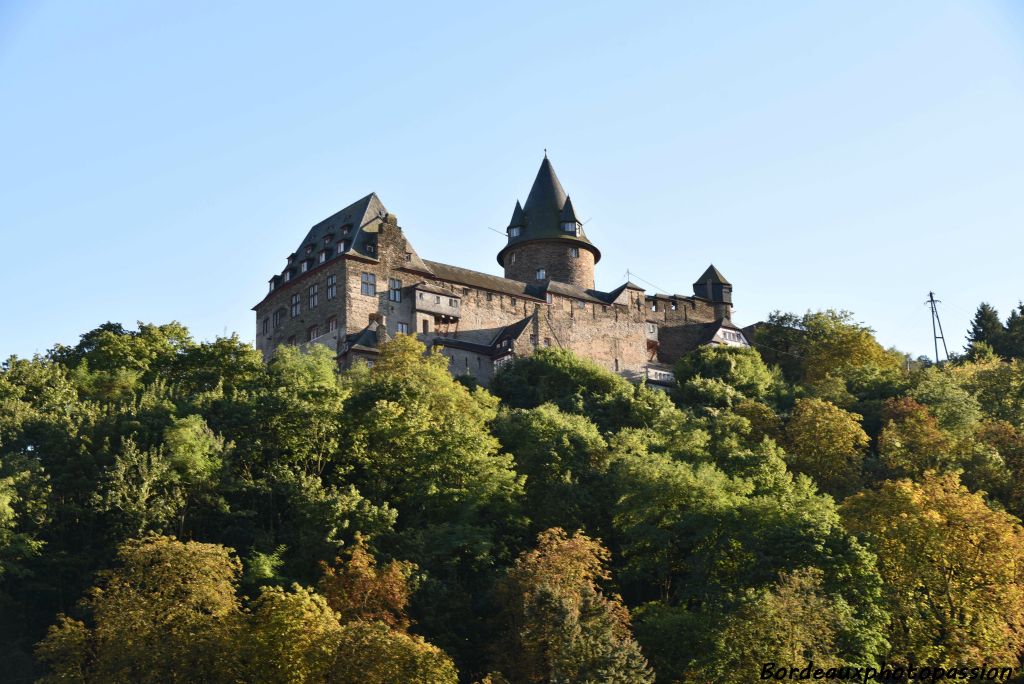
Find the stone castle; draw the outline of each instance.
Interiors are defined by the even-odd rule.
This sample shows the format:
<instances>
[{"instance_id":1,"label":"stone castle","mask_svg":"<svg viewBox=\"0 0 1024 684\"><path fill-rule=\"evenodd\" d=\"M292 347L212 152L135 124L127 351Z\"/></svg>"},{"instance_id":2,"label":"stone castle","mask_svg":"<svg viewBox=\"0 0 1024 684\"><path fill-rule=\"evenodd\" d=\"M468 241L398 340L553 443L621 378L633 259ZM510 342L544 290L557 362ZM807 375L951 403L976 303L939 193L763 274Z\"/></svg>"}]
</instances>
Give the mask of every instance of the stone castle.
<instances>
[{"instance_id":1,"label":"stone castle","mask_svg":"<svg viewBox=\"0 0 1024 684\"><path fill-rule=\"evenodd\" d=\"M646 294L643 288L629 281L607 293L595 289L595 267L602 254L589 239L546 154L524 205L517 201L507 232L507 243L496 255L504 277L420 258L398 221L372 193L313 226L281 273L270 278L268 295L254 307L257 320L256 345L267 360L279 344L323 344L336 351L340 366L349 367L357 358L372 363L381 343L398 334L414 335L449 358L453 375L469 374L485 386L501 364L543 346L568 349L630 379L666 385L672 382L672 366L682 355L703 344L748 345L743 331L732 323L732 286L713 265L693 284L693 295Z\"/></svg>"}]
</instances>

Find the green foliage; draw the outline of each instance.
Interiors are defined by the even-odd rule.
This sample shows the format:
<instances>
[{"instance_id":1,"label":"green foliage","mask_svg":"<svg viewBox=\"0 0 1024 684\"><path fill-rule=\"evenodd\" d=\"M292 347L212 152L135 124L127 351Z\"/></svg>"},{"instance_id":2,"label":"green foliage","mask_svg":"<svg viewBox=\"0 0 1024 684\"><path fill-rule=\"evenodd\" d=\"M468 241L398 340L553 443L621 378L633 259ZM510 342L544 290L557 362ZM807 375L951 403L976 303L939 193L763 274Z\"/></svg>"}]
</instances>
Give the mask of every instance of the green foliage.
<instances>
[{"instance_id":1,"label":"green foliage","mask_svg":"<svg viewBox=\"0 0 1024 684\"><path fill-rule=\"evenodd\" d=\"M756 401L765 401L780 388L782 381L778 370L769 369L755 348L716 346L704 346L681 358L675 367L675 375L682 401L686 403L701 402L721 406L730 406L740 398Z\"/></svg>"},{"instance_id":2,"label":"green foliage","mask_svg":"<svg viewBox=\"0 0 1024 684\"><path fill-rule=\"evenodd\" d=\"M757 334L756 349L702 348L678 363L676 392L655 391L561 350L546 349L504 365L489 390L450 376L446 360L407 335L384 345L378 363L339 373L331 349L282 347L270 362L235 337L195 343L181 325L103 325L43 357L7 360L0 369L0 655L11 678L90 681L457 681L506 681L648 682L658 681L749 681L761 660L870 664L885 660L1011 661L1024 653L1020 568L1023 528L1012 514L1024 513L1024 365L1014 346L1024 323L1019 309L1003 325L992 310L979 318L967 357L940 367L908 363L844 312L775 315Z\"/></svg>"}]
</instances>

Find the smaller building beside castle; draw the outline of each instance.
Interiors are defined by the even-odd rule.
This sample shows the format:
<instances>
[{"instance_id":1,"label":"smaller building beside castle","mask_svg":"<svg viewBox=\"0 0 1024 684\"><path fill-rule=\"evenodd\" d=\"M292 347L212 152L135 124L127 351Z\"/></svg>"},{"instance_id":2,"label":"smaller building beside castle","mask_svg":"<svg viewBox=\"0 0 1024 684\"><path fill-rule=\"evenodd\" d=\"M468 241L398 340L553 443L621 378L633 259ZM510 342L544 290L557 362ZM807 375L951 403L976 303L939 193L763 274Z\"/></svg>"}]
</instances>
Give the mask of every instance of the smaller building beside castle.
<instances>
[{"instance_id":1,"label":"smaller building beside castle","mask_svg":"<svg viewBox=\"0 0 1024 684\"><path fill-rule=\"evenodd\" d=\"M517 201L507 231L507 243L496 256L504 277L420 258L394 215L388 213L376 194L370 194L312 227L280 273L270 278L268 295L255 307L257 328L256 345L267 360L280 344L323 344L334 350L343 368L362 358L372 363L382 342L398 334L411 334L448 356L453 375L469 374L485 386L501 364L542 347L566 348L630 379L670 385L672 365L684 354L703 344L748 345L743 332L732 323L732 284L712 265L694 282L692 295L649 294L630 281L606 293L595 289L595 268L602 254L589 239L572 203L546 155L524 205Z\"/></svg>"}]
</instances>

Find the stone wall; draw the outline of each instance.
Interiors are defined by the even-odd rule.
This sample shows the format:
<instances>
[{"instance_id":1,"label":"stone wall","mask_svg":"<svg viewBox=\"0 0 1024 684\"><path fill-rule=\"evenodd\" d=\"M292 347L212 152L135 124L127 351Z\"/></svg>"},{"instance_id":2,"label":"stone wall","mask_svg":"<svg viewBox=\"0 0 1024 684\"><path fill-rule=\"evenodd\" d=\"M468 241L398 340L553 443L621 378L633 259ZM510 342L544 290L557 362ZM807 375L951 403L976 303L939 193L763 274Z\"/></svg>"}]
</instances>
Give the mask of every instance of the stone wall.
<instances>
[{"instance_id":1,"label":"stone wall","mask_svg":"<svg viewBox=\"0 0 1024 684\"><path fill-rule=\"evenodd\" d=\"M390 338L402 332L414 334L430 347L440 337L477 345L490 345L503 329L533 315L533 319L515 344L515 355L527 355L540 346L569 349L607 369L637 379L645 376L648 363L658 360L671 364L680 354L673 328L717 320L716 305L700 298L649 296L628 287L612 305L551 293L549 301L522 294L513 295L472 284L443 280L412 266L419 262L393 215L386 216L368 231L376 235L375 259L344 253L281 285L257 306L257 345L267 359L277 345L290 341L304 344L311 325L326 333L328 319L334 316L339 330L316 340L336 349L338 337L363 330L374 316L380 317ZM545 269L564 263L567 270L547 273L555 280L559 274L580 287L593 287L593 254L581 248L579 259L569 257L565 243L532 243L518 250L537 250L529 259L545 260ZM494 373L494 364L489 353L443 346L442 352L449 357L453 374L469 373L486 385ZM327 299L327 276L337 276L337 296ZM318 285L318 306L309 309L308 291L311 284ZM300 294L299 315L290 316L291 295ZM283 310L281 327L274 331L271 321L275 310ZM389 280L400 280L399 297L390 297ZM441 303L426 300L419 306L417 292L440 297ZM364 275L373 277L373 294L363 293ZM267 334L262 331L263 319L271 320Z\"/></svg>"},{"instance_id":2,"label":"stone wall","mask_svg":"<svg viewBox=\"0 0 1024 684\"><path fill-rule=\"evenodd\" d=\"M528 242L516 247L507 253L504 260L506 278L523 282L533 283L545 280L536 278L538 268L544 268L546 279L572 284L584 289L593 289L595 282L594 270L595 264L593 253L584 247L580 247L566 241L553 241ZM573 249L578 256L573 256Z\"/></svg>"}]
</instances>

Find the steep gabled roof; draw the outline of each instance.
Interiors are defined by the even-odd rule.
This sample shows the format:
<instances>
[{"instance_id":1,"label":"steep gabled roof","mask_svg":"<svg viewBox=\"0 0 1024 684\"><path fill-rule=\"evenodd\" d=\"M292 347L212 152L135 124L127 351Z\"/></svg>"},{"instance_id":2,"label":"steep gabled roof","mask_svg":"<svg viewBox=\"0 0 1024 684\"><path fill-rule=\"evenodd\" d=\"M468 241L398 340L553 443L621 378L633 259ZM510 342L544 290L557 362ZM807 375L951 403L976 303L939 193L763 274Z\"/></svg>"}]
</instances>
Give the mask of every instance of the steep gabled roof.
<instances>
[{"instance_id":1,"label":"steep gabled roof","mask_svg":"<svg viewBox=\"0 0 1024 684\"><path fill-rule=\"evenodd\" d=\"M559 218L560 218L560 223L569 222L581 223L581 221L577 218L572 205L571 197L567 196Z\"/></svg>"}]
</instances>

